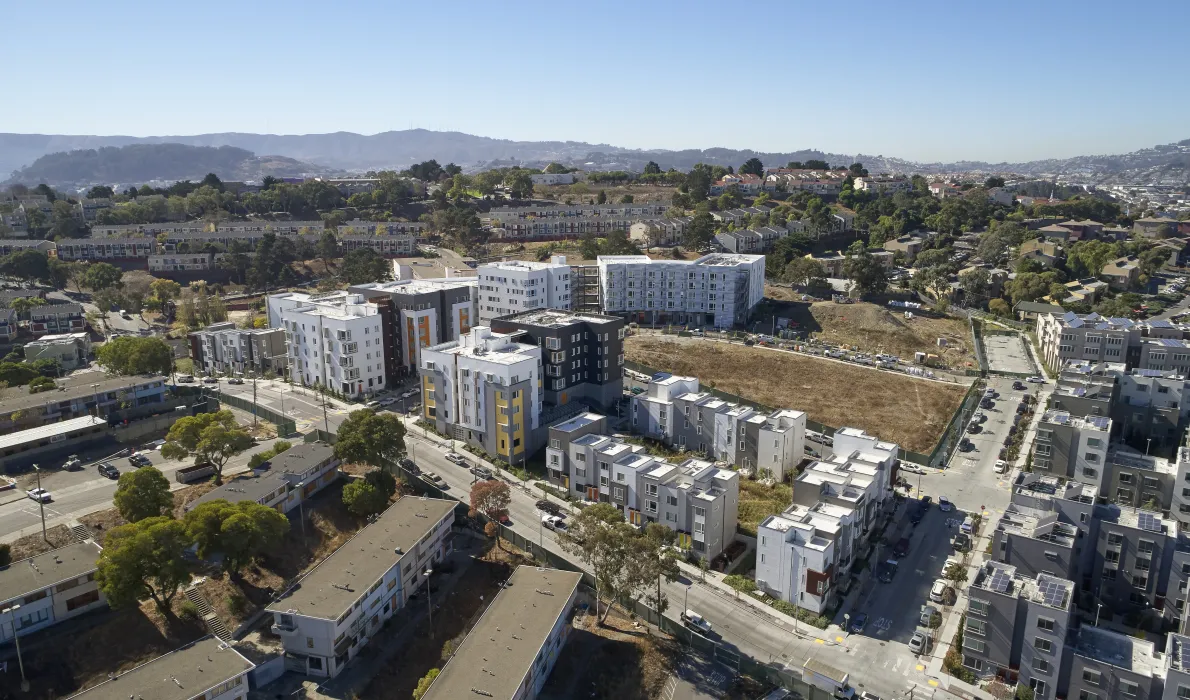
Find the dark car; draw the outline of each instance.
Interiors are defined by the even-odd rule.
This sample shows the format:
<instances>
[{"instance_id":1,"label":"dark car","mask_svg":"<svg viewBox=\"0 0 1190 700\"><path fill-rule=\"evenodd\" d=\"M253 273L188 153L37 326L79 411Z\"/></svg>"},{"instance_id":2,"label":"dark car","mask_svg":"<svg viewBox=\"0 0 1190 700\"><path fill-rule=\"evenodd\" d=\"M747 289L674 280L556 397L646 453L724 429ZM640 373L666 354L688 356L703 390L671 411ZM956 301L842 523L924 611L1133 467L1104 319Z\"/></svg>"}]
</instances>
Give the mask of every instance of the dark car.
<instances>
[{"instance_id":1,"label":"dark car","mask_svg":"<svg viewBox=\"0 0 1190 700\"><path fill-rule=\"evenodd\" d=\"M877 579L882 583L891 583L898 569L898 563L894 560L889 560L879 564L877 570Z\"/></svg>"},{"instance_id":2,"label":"dark car","mask_svg":"<svg viewBox=\"0 0 1190 700\"><path fill-rule=\"evenodd\" d=\"M995 405L993 401L989 398L985 398L980 401L980 406L985 409L992 409Z\"/></svg>"},{"instance_id":3,"label":"dark car","mask_svg":"<svg viewBox=\"0 0 1190 700\"><path fill-rule=\"evenodd\" d=\"M1027 389L1025 384L1019 381L1014 381L1012 387L1015 390L1022 391Z\"/></svg>"},{"instance_id":4,"label":"dark car","mask_svg":"<svg viewBox=\"0 0 1190 700\"><path fill-rule=\"evenodd\" d=\"M960 442L959 446L959 450L963 452L967 452L974 449L974 445L968 438L963 438Z\"/></svg>"},{"instance_id":5,"label":"dark car","mask_svg":"<svg viewBox=\"0 0 1190 700\"><path fill-rule=\"evenodd\" d=\"M866 625L867 619L866 613L860 613L853 616L850 622L850 633L862 633Z\"/></svg>"},{"instance_id":6,"label":"dark car","mask_svg":"<svg viewBox=\"0 0 1190 700\"><path fill-rule=\"evenodd\" d=\"M920 503L924 509L928 510L932 503L932 497L928 495L923 495L920 499Z\"/></svg>"},{"instance_id":7,"label":"dark car","mask_svg":"<svg viewBox=\"0 0 1190 700\"><path fill-rule=\"evenodd\" d=\"M910 512L910 516L909 518L912 525L918 525L923 520L926 513L925 509L919 506L914 506Z\"/></svg>"},{"instance_id":8,"label":"dark car","mask_svg":"<svg viewBox=\"0 0 1190 700\"><path fill-rule=\"evenodd\" d=\"M970 536L965 533L960 532L955 535L952 543L953 547L956 552L965 552L969 550L971 545Z\"/></svg>"},{"instance_id":9,"label":"dark car","mask_svg":"<svg viewBox=\"0 0 1190 700\"><path fill-rule=\"evenodd\" d=\"M536 502L536 508L541 511L553 515L562 515L562 508L557 504L542 498Z\"/></svg>"},{"instance_id":10,"label":"dark car","mask_svg":"<svg viewBox=\"0 0 1190 700\"><path fill-rule=\"evenodd\" d=\"M136 468L147 466L151 466L152 462L144 455L140 453L135 453L127 459L130 465Z\"/></svg>"},{"instance_id":11,"label":"dark car","mask_svg":"<svg viewBox=\"0 0 1190 700\"><path fill-rule=\"evenodd\" d=\"M894 545L893 550L894 557L902 558L908 554L910 547L910 541L908 537L903 537Z\"/></svg>"},{"instance_id":12,"label":"dark car","mask_svg":"<svg viewBox=\"0 0 1190 700\"><path fill-rule=\"evenodd\" d=\"M410 459L405 458L399 461L400 466L413 475L419 475L421 472L420 468Z\"/></svg>"},{"instance_id":13,"label":"dark car","mask_svg":"<svg viewBox=\"0 0 1190 700\"><path fill-rule=\"evenodd\" d=\"M120 475L119 470L111 464L106 462L102 462L97 465L98 472L102 475L110 479L118 479Z\"/></svg>"}]
</instances>

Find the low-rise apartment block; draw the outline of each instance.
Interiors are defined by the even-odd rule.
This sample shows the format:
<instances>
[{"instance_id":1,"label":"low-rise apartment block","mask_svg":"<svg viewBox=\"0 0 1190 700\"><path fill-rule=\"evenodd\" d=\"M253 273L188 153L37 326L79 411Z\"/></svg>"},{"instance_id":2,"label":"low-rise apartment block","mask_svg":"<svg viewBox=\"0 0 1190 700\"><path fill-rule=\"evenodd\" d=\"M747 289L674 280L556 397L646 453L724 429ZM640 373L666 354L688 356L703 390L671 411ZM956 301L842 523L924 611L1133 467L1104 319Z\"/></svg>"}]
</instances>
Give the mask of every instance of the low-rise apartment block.
<instances>
[{"instance_id":1,"label":"low-rise apartment block","mask_svg":"<svg viewBox=\"0 0 1190 700\"><path fill-rule=\"evenodd\" d=\"M585 501L610 503L622 512L630 523L642 526L654 521L678 532L678 547L710 560L717 556L733 541L738 521L739 474L709 461L691 458L675 464L646 453L643 447L601 433L606 429L606 419L596 414L583 414L550 428L546 459L547 470L552 483Z\"/></svg>"},{"instance_id":2,"label":"low-rise apartment block","mask_svg":"<svg viewBox=\"0 0 1190 700\"><path fill-rule=\"evenodd\" d=\"M88 334L80 332L54 335L44 335L37 339L28 343L24 347L25 361L31 363L41 359L47 359L56 360L63 370L71 370L87 366L92 350L92 345Z\"/></svg>"},{"instance_id":3,"label":"low-rise apartment block","mask_svg":"<svg viewBox=\"0 0 1190 700\"><path fill-rule=\"evenodd\" d=\"M804 458L806 417L804 412L785 409L767 415L748 406L728 402L701 390L697 378L663 374L651 379L646 391L633 397L629 417L634 431L678 449L703 454L753 471L768 470L777 480L783 480Z\"/></svg>"},{"instance_id":4,"label":"low-rise apartment block","mask_svg":"<svg viewBox=\"0 0 1190 700\"><path fill-rule=\"evenodd\" d=\"M489 327L480 326L456 340L422 349L420 372L422 384L423 418L434 424L438 431L464 441L511 464L522 461L538 449L545 437L542 427L544 388L541 374L543 350L535 345L515 341L516 334L493 333Z\"/></svg>"},{"instance_id":5,"label":"low-rise apartment block","mask_svg":"<svg viewBox=\"0 0 1190 700\"><path fill-rule=\"evenodd\" d=\"M34 338L39 338L46 335L55 335L86 332L86 324L84 310L81 304L71 303L48 304L32 308L29 313L29 329Z\"/></svg>"},{"instance_id":6,"label":"low-rise apartment block","mask_svg":"<svg viewBox=\"0 0 1190 700\"><path fill-rule=\"evenodd\" d=\"M156 700L245 700L249 691L249 674L256 666L231 645L213 636L208 636L122 673L110 675L107 680L72 696L70 700L127 700L131 698L152 698Z\"/></svg>"},{"instance_id":7,"label":"low-rise apartment block","mask_svg":"<svg viewBox=\"0 0 1190 700\"><path fill-rule=\"evenodd\" d=\"M632 223L629 228L629 239L646 248L657 246L672 246L681 244L686 229L693 217L668 217L659 219L646 219Z\"/></svg>"},{"instance_id":8,"label":"low-rise apartment block","mask_svg":"<svg viewBox=\"0 0 1190 700\"><path fill-rule=\"evenodd\" d=\"M1107 454L1111 432L1111 419L1105 416L1075 417L1064 411L1050 409L1045 412L1038 426L1034 448L1033 468L1036 472L1068 479L1088 485L1100 496L1105 496L1109 482Z\"/></svg>"},{"instance_id":9,"label":"low-rise apartment block","mask_svg":"<svg viewBox=\"0 0 1190 700\"><path fill-rule=\"evenodd\" d=\"M395 281L352 285L348 291L361 295L380 308L382 316L390 317L391 334L385 345L390 365L389 374L395 377L407 376L419 366L422 349L458 339L468 333L477 324L478 312L476 303L478 282L475 278L443 278L419 280L405 279Z\"/></svg>"},{"instance_id":10,"label":"low-rise apartment block","mask_svg":"<svg viewBox=\"0 0 1190 700\"><path fill-rule=\"evenodd\" d=\"M604 313L624 316L632 321L651 324L673 323L728 328L747 321L763 297L765 258L758 255L712 254L693 261L655 260L643 255L600 256L598 260L600 279L600 297Z\"/></svg>"},{"instance_id":11,"label":"low-rise apartment block","mask_svg":"<svg viewBox=\"0 0 1190 700\"><path fill-rule=\"evenodd\" d=\"M244 375L251 372L259 376L267 372L285 374L288 359L285 328L253 329L238 328L233 322L222 322L189 334L190 354L196 371L208 375Z\"/></svg>"},{"instance_id":12,"label":"low-rise apartment block","mask_svg":"<svg viewBox=\"0 0 1190 700\"><path fill-rule=\"evenodd\" d=\"M113 412L123 416L135 416L141 413L157 412L161 404L167 401L165 376L110 377L101 373L82 373L59 379L57 390L32 394L24 386L0 389L0 435L87 416L112 417Z\"/></svg>"},{"instance_id":13,"label":"low-rise apartment block","mask_svg":"<svg viewBox=\"0 0 1190 700\"><path fill-rule=\"evenodd\" d=\"M60 260L68 261L145 261L156 252L156 240L152 238L86 238L82 239L64 239L56 243L57 256Z\"/></svg>"},{"instance_id":14,"label":"low-rise apartment block","mask_svg":"<svg viewBox=\"0 0 1190 700\"><path fill-rule=\"evenodd\" d=\"M185 273L206 272L216 269L216 255L212 253L194 252L190 253L152 254L147 257L148 270L152 273L160 273L181 272Z\"/></svg>"},{"instance_id":15,"label":"low-rise apartment block","mask_svg":"<svg viewBox=\"0 0 1190 700\"><path fill-rule=\"evenodd\" d=\"M478 308L480 323L488 326L492 319L512 314L548 308L571 309L571 269L565 262L565 256L554 256L550 262L510 261L483 264L477 268L478 288Z\"/></svg>"},{"instance_id":16,"label":"low-rise apartment block","mask_svg":"<svg viewBox=\"0 0 1190 700\"><path fill-rule=\"evenodd\" d=\"M1100 277L1107 281L1110 287L1117 290L1129 290L1137 284L1141 272L1139 259L1135 256L1126 256L1110 261L1105 265L1100 273Z\"/></svg>"},{"instance_id":17,"label":"low-rise apartment block","mask_svg":"<svg viewBox=\"0 0 1190 700\"><path fill-rule=\"evenodd\" d=\"M520 565L504 585L429 688L423 700L452 700L476 696L501 700L533 700L542 689L568 637L570 616L577 599L581 573Z\"/></svg>"},{"instance_id":18,"label":"low-rise apartment block","mask_svg":"<svg viewBox=\"0 0 1190 700\"><path fill-rule=\"evenodd\" d=\"M215 500L224 500L234 503L249 501L287 513L339 478L338 467L341 463L334 455L332 448L324 443L316 442L296 445L267 461L249 473L230 480L186 505L188 511L203 503Z\"/></svg>"},{"instance_id":19,"label":"low-rise apartment block","mask_svg":"<svg viewBox=\"0 0 1190 700\"><path fill-rule=\"evenodd\" d=\"M770 250L777 241L789 234L788 229L769 226L754 229L740 229L722 232L715 235L715 241L724 252L736 254L762 254Z\"/></svg>"},{"instance_id":20,"label":"low-rise apartment block","mask_svg":"<svg viewBox=\"0 0 1190 700\"><path fill-rule=\"evenodd\" d=\"M544 402L560 406L578 398L607 411L613 410L623 394L623 341L625 334L625 321L619 317L546 309L510 315L493 321L491 327L494 333L521 334L522 339L540 347L543 366Z\"/></svg>"},{"instance_id":21,"label":"low-rise apartment block","mask_svg":"<svg viewBox=\"0 0 1190 700\"><path fill-rule=\"evenodd\" d=\"M266 609L273 615L272 631L280 637L285 649L287 670L323 677L335 677L383 627L383 623L405 606L410 595L428 584L426 573L453 551L450 533L456 506L455 501L404 496L314 568Z\"/></svg>"},{"instance_id":22,"label":"low-rise apartment block","mask_svg":"<svg viewBox=\"0 0 1190 700\"><path fill-rule=\"evenodd\" d=\"M872 192L879 194L888 194L911 191L913 187L912 182L907 176L866 176L854 178L854 187L855 191Z\"/></svg>"},{"instance_id":23,"label":"low-rise apartment block","mask_svg":"<svg viewBox=\"0 0 1190 700\"><path fill-rule=\"evenodd\" d=\"M306 386L324 386L352 398L369 395L384 389L386 385L385 338L392 335L382 330L382 320L377 306L366 301L362 295L346 291L338 291L314 295L293 292L271 295L266 299L270 328L282 328L286 332L290 377L293 382Z\"/></svg>"},{"instance_id":24,"label":"low-rise apartment block","mask_svg":"<svg viewBox=\"0 0 1190 700\"><path fill-rule=\"evenodd\" d=\"M23 636L106 605L106 601L94 579L101 548L93 541L88 541L69 545L14 563L0 570L0 609L7 610L0 618L0 643L13 639L13 633Z\"/></svg>"}]
</instances>

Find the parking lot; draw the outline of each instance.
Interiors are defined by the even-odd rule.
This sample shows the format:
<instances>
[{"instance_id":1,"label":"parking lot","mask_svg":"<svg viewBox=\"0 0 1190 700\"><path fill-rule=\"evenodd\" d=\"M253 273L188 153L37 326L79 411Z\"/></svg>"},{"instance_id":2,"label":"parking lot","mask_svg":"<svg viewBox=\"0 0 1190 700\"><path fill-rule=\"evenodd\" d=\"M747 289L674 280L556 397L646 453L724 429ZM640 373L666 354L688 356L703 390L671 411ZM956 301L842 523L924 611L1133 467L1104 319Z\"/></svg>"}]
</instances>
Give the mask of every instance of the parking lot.
<instances>
[{"instance_id":1,"label":"parking lot","mask_svg":"<svg viewBox=\"0 0 1190 700\"><path fill-rule=\"evenodd\" d=\"M985 352L990 371L1018 374L1033 374L1037 371L1025 346L1022 336L1016 334L1012 335L987 335L984 339Z\"/></svg>"}]
</instances>

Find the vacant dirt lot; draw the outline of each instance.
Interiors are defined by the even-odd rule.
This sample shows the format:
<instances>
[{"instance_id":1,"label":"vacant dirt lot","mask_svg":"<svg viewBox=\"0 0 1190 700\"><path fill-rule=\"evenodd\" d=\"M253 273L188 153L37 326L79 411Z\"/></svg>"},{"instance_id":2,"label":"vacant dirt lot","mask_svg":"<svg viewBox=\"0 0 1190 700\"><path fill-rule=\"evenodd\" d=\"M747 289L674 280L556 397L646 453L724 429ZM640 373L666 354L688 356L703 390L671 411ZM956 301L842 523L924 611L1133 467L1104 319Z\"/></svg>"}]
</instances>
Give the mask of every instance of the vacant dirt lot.
<instances>
[{"instance_id":1,"label":"vacant dirt lot","mask_svg":"<svg viewBox=\"0 0 1190 700\"><path fill-rule=\"evenodd\" d=\"M811 419L835 427L852 426L861 428L912 451L929 452L960 402L966 387L919 380L905 376L784 352L701 339L633 335L625 341L627 359L661 370L698 377L703 384L771 406L804 410Z\"/></svg>"},{"instance_id":2,"label":"vacant dirt lot","mask_svg":"<svg viewBox=\"0 0 1190 700\"><path fill-rule=\"evenodd\" d=\"M674 673L682 652L677 642L667 635L657 636L650 634L644 625L638 626L617 608L610 613L603 627L594 623L593 615L576 618L576 628L571 634L541 694L544 700L584 697L612 700L647 700L664 697L662 690L668 678Z\"/></svg>"},{"instance_id":3,"label":"vacant dirt lot","mask_svg":"<svg viewBox=\"0 0 1190 700\"><path fill-rule=\"evenodd\" d=\"M838 304L828 301L805 303L787 289L768 287L766 291L766 314L789 319L797 324L796 329L810 333L815 338L824 342L857 347L860 351L889 353L911 362L916 351L939 354L949 368L975 367L969 327L964 320L934 314L926 315L916 312L911 319L906 318L903 310L895 310L870 303ZM760 332L767 332L765 322L759 324ZM938 338L946 339L946 346L938 346Z\"/></svg>"}]
</instances>

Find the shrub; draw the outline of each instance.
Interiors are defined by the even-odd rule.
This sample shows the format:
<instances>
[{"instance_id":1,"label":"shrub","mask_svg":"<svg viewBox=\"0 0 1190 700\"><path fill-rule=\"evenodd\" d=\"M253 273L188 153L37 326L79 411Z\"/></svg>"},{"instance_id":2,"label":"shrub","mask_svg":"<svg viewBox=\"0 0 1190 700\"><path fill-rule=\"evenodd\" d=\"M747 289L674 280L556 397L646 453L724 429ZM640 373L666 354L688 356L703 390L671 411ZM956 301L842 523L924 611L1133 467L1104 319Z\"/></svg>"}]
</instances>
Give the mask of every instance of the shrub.
<instances>
[{"instance_id":1,"label":"shrub","mask_svg":"<svg viewBox=\"0 0 1190 700\"><path fill-rule=\"evenodd\" d=\"M183 600L179 605L179 616L184 619L193 620L197 620L199 617L199 612L194 603L189 600Z\"/></svg>"},{"instance_id":2,"label":"shrub","mask_svg":"<svg viewBox=\"0 0 1190 700\"><path fill-rule=\"evenodd\" d=\"M233 616L240 617L247 611L248 605L248 600L241 594L237 593L233 593L229 595L227 602L228 608Z\"/></svg>"},{"instance_id":3,"label":"shrub","mask_svg":"<svg viewBox=\"0 0 1190 700\"><path fill-rule=\"evenodd\" d=\"M11 546L6 543L4 544L0 544L0 567L7 566L11 563Z\"/></svg>"},{"instance_id":4,"label":"shrub","mask_svg":"<svg viewBox=\"0 0 1190 700\"><path fill-rule=\"evenodd\" d=\"M741 575L735 574L724 577L723 582L738 591L746 593L749 593L757 589L755 582L751 579Z\"/></svg>"}]
</instances>

